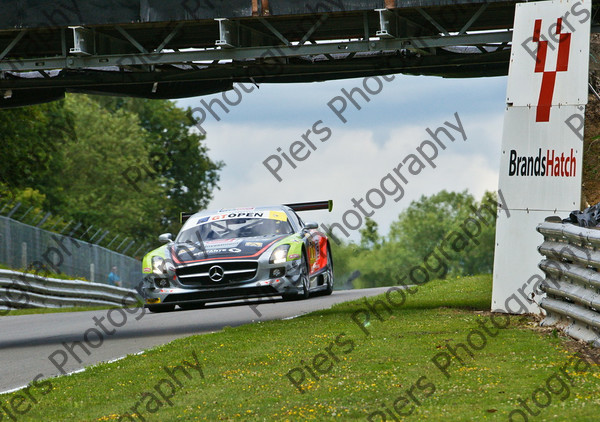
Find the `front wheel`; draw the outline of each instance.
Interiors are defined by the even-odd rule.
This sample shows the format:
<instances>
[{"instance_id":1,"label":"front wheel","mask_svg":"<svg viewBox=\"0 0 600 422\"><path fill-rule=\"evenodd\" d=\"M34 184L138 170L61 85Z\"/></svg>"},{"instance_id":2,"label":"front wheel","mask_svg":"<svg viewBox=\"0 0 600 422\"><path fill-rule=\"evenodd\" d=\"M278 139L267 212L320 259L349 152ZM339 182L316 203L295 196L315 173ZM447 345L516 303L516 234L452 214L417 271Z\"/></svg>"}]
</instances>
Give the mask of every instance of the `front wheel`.
<instances>
[{"instance_id":1,"label":"front wheel","mask_svg":"<svg viewBox=\"0 0 600 422\"><path fill-rule=\"evenodd\" d=\"M310 295L310 290L309 292L310 284L308 273L308 270L307 272L303 277L303 281L302 285L303 289L301 294L300 299L308 299Z\"/></svg>"},{"instance_id":2,"label":"front wheel","mask_svg":"<svg viewBox=\"0 0 600 422\"><path fill-rule=\"evenodd\" d=\"M284 300L301 300L308 299L310 295L310 290L309 292L310 284L309 271L308 264L304 251L301 258L300 269L301 272L300 277L302 285L302 291L298 294L286 294L282 295Z\"/></svg>"},{"instance_id":3,"label":"front wheel","mask_svg":"<svg viewBox=\"0 0 600 422\"><path fill-rule=\"evenodd\" d=\"M326 288L324 291L324 295L331 295L333 291L334 279L333 262L330 249L327 246L327 268L326 273L327 279L326 284Z\"/></svg>"}]
</instances>

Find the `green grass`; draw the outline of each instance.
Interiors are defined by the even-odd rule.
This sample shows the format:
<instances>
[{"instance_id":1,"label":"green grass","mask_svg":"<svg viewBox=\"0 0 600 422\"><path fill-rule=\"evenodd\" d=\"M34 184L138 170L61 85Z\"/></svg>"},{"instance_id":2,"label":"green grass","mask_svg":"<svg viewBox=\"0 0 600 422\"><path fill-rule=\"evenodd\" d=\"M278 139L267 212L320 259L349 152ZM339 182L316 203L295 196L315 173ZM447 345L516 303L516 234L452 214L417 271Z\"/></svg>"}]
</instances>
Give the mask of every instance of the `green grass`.
<instances>
[{"instance_id":1,"label":"green grass","mask_svg":"<svg viewBox=\"0 0 600 422\"><path fill-rule=\"evenodd\" d=\"M64 273L59 273L53 272L46 270L40 271L36 269L29 269L25 268L15 269L4 264L0 264L0 269L9 270L24 273L36 275L47 278L53 278L58 279L67 280L90 281L83 277L75 277L68 275Z\"/></svg>"},{"instance_id":2,"label":"green grass","mask_svg":"<svg viewBox=\"0 0 600 422\"><path fill-rule=\"evenodd\" d=\"M433 356L447 352L446 344L466 343L468 334L489 318L491 276L480 276L432 282L423 286L401 306L394 307L392 316L382 311L382 322L372 315L368 326L369 336L351 319L352 314L366 307L363 301L352 302L290 320L261 323L226 329L218 333L188 337L114 363L95 366L82 373L50 380L52 392L47 384L30 387L29 393L37 403L28 398L21 406L31 403L31 409L18 420L66 421L70 420L103 421L117 420L139 402L138 410L141 416L126 420L168 421L173 420L365 420L370 412L392 409L395 401L400 405L414 399L418 404L410 416L399 420L440 420L449 421L498 420L507 421L510 411L518 407L520 397L539 415L528 420L567 420L588 421L597 420L600 409L598 368L569 368L567 372L574 385L560 393L556 383L550 385L558 394L550 393L551 403L541 410L532 403L531 395L565 364L576 349L573 342L539 329L531 318L512 317L509 326L487 337L486 347L472 351L473 357L461 352L464 365L454 359L448 369L449 379L432 363ZM153 388L166 376L162 366L167 365L172 369L186 360L194 362L193 352L203 366L203 377L189 368L190 379L179 373L182 385L172 399L172 406L166 405ZM327 355L328 347L338 360L318 381L307 375L300 394L285 375L304 362L311 363L320 352ZM0 396L0 417L10 399L27 394L23 392ZM401 295L394 293L391 298L399 303Z\"/></svg>"}]
</instances>

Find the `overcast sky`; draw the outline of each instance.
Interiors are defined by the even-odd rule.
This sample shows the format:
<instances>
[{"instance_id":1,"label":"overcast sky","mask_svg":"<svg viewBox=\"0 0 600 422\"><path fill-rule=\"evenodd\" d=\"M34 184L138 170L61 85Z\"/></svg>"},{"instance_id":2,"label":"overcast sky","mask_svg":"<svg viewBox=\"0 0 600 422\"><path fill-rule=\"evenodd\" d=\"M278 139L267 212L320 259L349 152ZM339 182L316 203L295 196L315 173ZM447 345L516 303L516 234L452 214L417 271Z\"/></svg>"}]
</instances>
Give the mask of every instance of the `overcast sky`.
<instances>
[{"instance_id":1,"label":"overcast sky","mask_svg":"<svg viewBox=\"0 0 600 422\"><path fill-rule=\"evenodd\" d=\"M471 79L449 79L396 75L391 81L369 79L367 86L375 95L364 90L362 78L309 84L262 84L259 89L247 83L240 100L235 92L226 93L230 103L240 103L229 107L229 114L217 106L213 108L221 120L217 121L208 111L202 126L208 135L206 141L211 159L223 161L226 165L221 172L220 190L215 192L210 208L224 208L331 199L335 200L333 212L312 211L303 214L303 218L328 224L341 221L346 210L355 209L351 199L359 201L373 188L381 190L380 181L390 172L396 181L388 180L383 185L392 193L396 182L400 184L406 193L399 201L394 201L400 194L385 196L385 204L374 211L373 219L380 225L380 233L386 234L390 224L411 201L442 190L461 191L466 189L478 198L487 190L497 190L499 162L506 88L506 77ZM416 175L409 173L408 166L417 172L420 166L410 157L403 167L404 182L393 171L409 154L418 154L416 150L424 140L433 140L427 129L434 131L442 125L457 139L453 142L440 134L445 150L433 142L422 147L423 153L433 155L432 145L438 146L438 156L433 160L434 168L418 155L426 166ZM369 97L369 103L358 93L353 98L361 106L360 111L348 100L343 122L327 104L333 100L333 107L341 108L342 89L350 90L361 87ZM317 129L322 133L308 135L316 150L307 147L297 154L301 157L311 154L301 162L290 157L290 145L295 141L302 141L302 136L320 119ZM216 98L223 100L223 94L178 100L178 106L206 109L201 100L207 103ZM278 155L282 163L279 182L262 163L272 155ZM467 139L445 122L458 126L454 112L458 115ZM379 207L382 199L377 192L371 192L370 201ZM293 169L277 150L287 154L297 167ZM347 214L349 224L356 224L357 219ZM366 212L374 210L364 201L363 205ZM351 238L359 240L357 230ZM269 163L275 168L276 160L271 159ZM331 134L324 143L319 140Z\"/></svg>"}]
</instances>

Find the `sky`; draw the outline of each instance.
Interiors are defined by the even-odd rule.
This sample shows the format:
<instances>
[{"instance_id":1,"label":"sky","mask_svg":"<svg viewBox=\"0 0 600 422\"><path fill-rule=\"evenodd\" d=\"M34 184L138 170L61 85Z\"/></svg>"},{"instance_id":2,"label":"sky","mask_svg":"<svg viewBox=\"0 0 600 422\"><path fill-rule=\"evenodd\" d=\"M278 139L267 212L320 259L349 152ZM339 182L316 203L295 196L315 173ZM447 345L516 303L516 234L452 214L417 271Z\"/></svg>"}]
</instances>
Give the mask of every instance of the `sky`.
<instances>
[{"instance_id":1,"label":"sky","mask_svg":"<svg viewBox=\"0 0 600 422\"><path fill-rule=\"evenodd\" d=\"M209 209L255 206L330 199L334 201L333 212L309 211L302 214L303 220L329 224L337 222L345 226L350 240L359 241L358 226L368 213L378 223L380 234L387 234L390 225L409 204L423 195L429 196L442 190L457 191L467 190L478 199L488 190L497 190L503 117L506 91L506 77L463 79L398 75L385 77L300 84L264 84L257 87L248 83L234 91L207 96L177 100L178 106L195 108L195 116L201 119L211 159L224 161L225 166L220 173L220 190L215 191ZM443 126L454 141L438 130L439 144L426 129L434 133ZM277 179L265 165L265 160L273 170L281 163ZM220 100L229 110L224 110L213 100ZM214 115L207 111L212 100ZM346 235L334 230L344 240ZM286 155L296 168L281 155ZM360 88L368 100L356 88ZM291 146L297 158L292 156ZM356 201L363 210L355 206Z\"/></svg>"}]
</instances>

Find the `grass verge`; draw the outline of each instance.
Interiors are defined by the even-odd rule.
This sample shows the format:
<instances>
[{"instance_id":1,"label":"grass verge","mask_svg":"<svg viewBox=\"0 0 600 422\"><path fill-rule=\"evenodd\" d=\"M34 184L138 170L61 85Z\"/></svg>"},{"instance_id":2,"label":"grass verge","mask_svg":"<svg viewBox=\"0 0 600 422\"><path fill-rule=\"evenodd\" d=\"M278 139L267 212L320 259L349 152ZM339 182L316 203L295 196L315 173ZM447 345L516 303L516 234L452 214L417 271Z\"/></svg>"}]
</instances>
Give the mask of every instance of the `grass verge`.
<instances>
[{"instance_id":1,"label":"grass verge","mask_svg":"<svg viewBox=\"0 0 600 422\"><path fill-rule=\"evenodd\" d=\"M537 323L528 317L498 317L495 323L506 328L496 328L489 318L491 276L479 276L430 282L401 304L401 295L397 291L387 297L397 304L391 306L384 296L369 299L371 306L380 298L377 308L380 318L371 310L370 322L363 324L368 307L364 301L349 302L291 320L260 323L226 329L219 333L188 337L111 364L102 364L75 375L37 382L27 390L0 397L0 412L19 402L27 411L14 416L20 420L66 421L274 420L369 420L408 420L508 420L512 411L514 421L529 420L597 420L600 407L598 366L588 362L587 367L570 358L581 349L573 342L537 328ZM459 342L466 346L456 350L457 358L452 356L449 348L456 348ZM289 374L297 381L295 387L290 381ZM390 306L391 314L382 304ZM516 410L524 412L525 420Z\"/></svg>"},{"instance_id":2,"label":"grass verge","mask_svg":"<svg viewBox=\"0 0 600 422\"><path fill-rule=\"evenodd\" d=\"M90 281L83 277L76 277L70 276L64 273L57 273L46 270L41 271L37 269L29 269L25 268L15 269L3 264L0 264L0 269L8 270L22 273L31 274L41 277L50 278L60 279L65 280L88 281Z\"/></svg>"}]
</instances>

